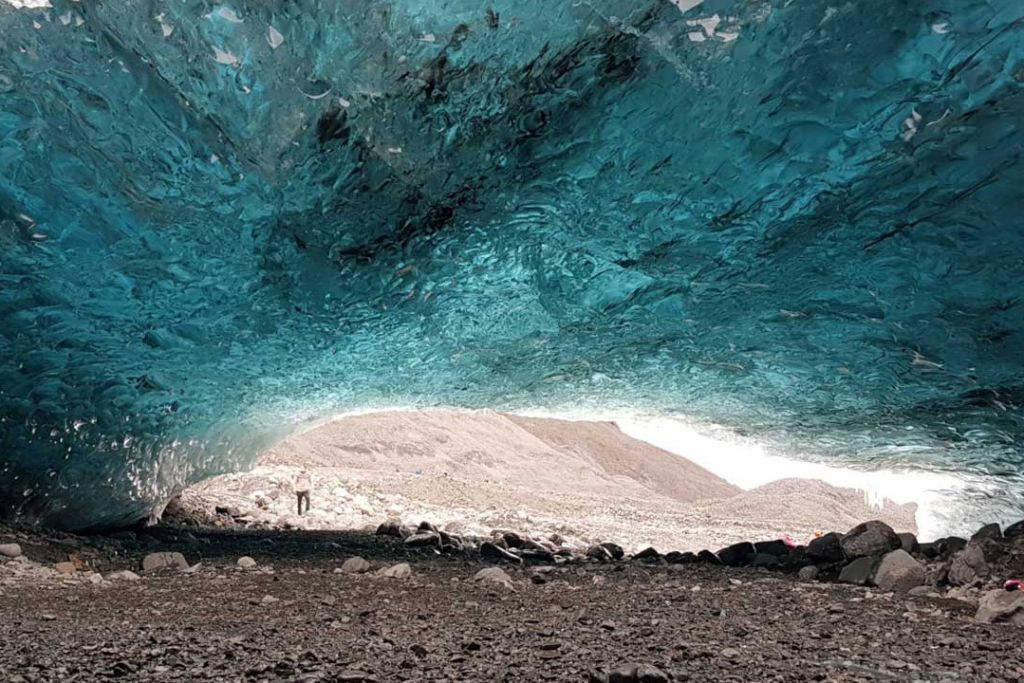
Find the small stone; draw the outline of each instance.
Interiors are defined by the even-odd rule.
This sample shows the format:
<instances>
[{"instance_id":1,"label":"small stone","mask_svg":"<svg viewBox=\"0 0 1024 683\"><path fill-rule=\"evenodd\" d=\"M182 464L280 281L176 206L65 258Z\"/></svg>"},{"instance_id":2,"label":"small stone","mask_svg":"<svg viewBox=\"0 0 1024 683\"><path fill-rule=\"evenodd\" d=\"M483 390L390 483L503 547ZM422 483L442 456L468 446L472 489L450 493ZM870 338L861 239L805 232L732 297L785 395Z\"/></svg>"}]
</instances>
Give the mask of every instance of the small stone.
<instances>
[{"instance_id":1,"label":"small stone","mask_svg":"<svg viewBox=\"0 0 1024 683\"><path fill-rule=\"evenodd\" d=\"M159 552L149 554L145 556L142 562L142 567L143 571L152 571L164 568L175 568L185 570L190 567L182 554L177 552Z\"/></svg>"},{"instance_id":2,"label":"small stone","mask_svg":"<svg viewBox=\"0 0 1024 683\"><path fill-rule=\"evenodd\" d=\"M64 562L59 562L55 564L54 569L60 574L68 575L76 573L77 569L76 565L73 562L68 561Z\"/></svg>"},{"instance_id":3,"label":"small stone","mask_svg":"<svg viewBox=\"0 0 1024 683\"><path fill-rule=\"evenodd\" d=\"M650 665L639 665L636 670L636 679L638 683L666 683L670 680L667 674L657 667Z\"/></svg>"},{"instance_id":4,"label":"small stone","mask_svg":"<svg viewBox=\"0 0 1024 683\"><path fill-rule=\"evenodd\" d=\"M601 544L589 547L586 552L586 557L596 560L603 563L607 562L611 562L613 558L610 552Z\"/></svg>"},{"instance_id":5,"label":"small stone","mask_svg":"<svg viewBox=\"0 0 1024 683\"><path fill-rule=\"evenodd\" d=\"M606 549L614 560L619 560L624 559L625 553L622 547L614 543L607 542L599 544Z\"/></svg>"},{"instance_id":6,"label":"small stone","mask_svg":"<svg viewBox=\"0 0 1024 683\"><path fill-rule=\"evenodd\" d=\"M260 605L268 605L278 603L279 599L273 596L269 595L265 595L260 601Z\"/></svg>"},{"instance_id":7,"label":"small stone","mask_svg":"<svg viewBox=\"0 0 1024 683\"><path fill-rule=\"evenodd\" d=\"M16 558L22 556L22 550L19 544L13 543L8 544L0 544L0 556L11 558Z\"/></svg>"},{"instance_id":8,"label":"small stone","mask_svg":"<svg viewBox=\"0 0 1024 683\"><path fill-rule=\"evenodd\" d=\"M356 556L347 559L340 568L342 573L355 574L365 573L371 569L371 563L361 557Z\"/></svg>"},{"instance_id":9,"label":"small stone","mask_svg":"<svg viewBox=\"0 0 1024 683\"><path fill-rule=\"evenodd\" d=\"M807 566L800 569L797 575L799 580L808 582L817 580L820 571L818 567L811 565L813 566Z\"/></svg>"},{"instance_id":10,"label":"small stone","mask_svg":"<svg viewBox=\"0 0 1024 683\"><path fill-rule=\"evenodd\" d=\"M244 569L248 569L255 568L258 564L256 560L251 557L247 556L242 556L237 561L237 567Z\"/></svg>"},{"instance_id":11,"label":"small stone","mask_svg":"<svg viewBox=\"0 0 1024 683\"><path fill-rule=\"evenodd\" d=\"M637 677L637 666L634 664L627 664L625 665L620 665L610 672L607 679L608 683L636 683Z\"/></svg>"},{"instance_id":12,"label":"small stone","mask_svg":"<svg viewBox=\"0 0 1024 683\"><path fill-rule=\"evenodd\" d=\"M742 655L738 649L729 647L731 648L724 648L720 653L722 657L729 659L735 659L740 657Z\"/></svg>"},{"instance_id":13,"label":"small stone","mask_svg":"<svg viewBox=\"0 0 1024 683\"><path fill-rule=\"evenodd\" d=\"M480 570L474 577L476 581L484 583L492 587L499 588L508 591L514 591L514 585L511 577L502 569L498 567L491 567Z\"/></svg>"},{"instance_id":14,"label":"small stone","mask_svg":"<svg viewBox=\"0 0 1024 683\"><path fill-rule=\"evenodd\" d=\"M89 575L88 580L94 585L99 585L103 583L104 579L101 575L97 573L92 573L94 574Z\"/></svg>"},{"instance_id":15,"label":"small stone","mask_svg":"<svg viewBox=\"0 0 1024 683\"><path fill-rule=\"evenodd\" d=\"M379 525L376 531L376 535L393 537L405 540L404 539L411 535L411 530L396 521L389 521Z\"/></svg>"},{"instance_id":16,"label":"small stone","mask_svg":"<svg viewBox=\"0 0 1024 683\"><path fill-rule=\"evenodd\" d=\"M381 569L377 573L377 575L385 578L396 579L404 579L410 577L412 574L411 566L407 563L400 563L390 567Z\"/></svg>"},{"instance_id":17,"label":"small stone","mask_svg":"<svg viewBox=\"0 0 1024 683\"><path fill-rule=\"evenodd\" d=\"M123 570L110 573L107 577L110 580L139 581L140 579L139 575L129 570Z\"/></svg>"}]
</instances>

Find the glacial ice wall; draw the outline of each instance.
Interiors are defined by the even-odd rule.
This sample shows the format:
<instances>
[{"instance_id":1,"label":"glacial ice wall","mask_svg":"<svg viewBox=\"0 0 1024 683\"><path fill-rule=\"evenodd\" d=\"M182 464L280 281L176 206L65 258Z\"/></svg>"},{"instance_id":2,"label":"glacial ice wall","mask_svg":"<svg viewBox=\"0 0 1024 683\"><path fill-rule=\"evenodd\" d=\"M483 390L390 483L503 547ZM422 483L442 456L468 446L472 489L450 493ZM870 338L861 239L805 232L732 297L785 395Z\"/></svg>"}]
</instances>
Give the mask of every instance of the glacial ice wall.
<instances>
[{"instance_id":1,"label":"glacial ice wall","mask_svg":"<svg viewBox=\"0 0 1024 683\"><path fill-rule=\"evenodd\" d=\"M262 448L309 418L363 405L631 406L696 415L833 457L984 472L1014 480L1022 462L1024 238L1024 6L1017 0L801 0L264 0L244 3L186 0L26 3L0 2L0 515L68 527L124 523L146 516L184 483L250 464Z\"/></svg>"}]
</instances>

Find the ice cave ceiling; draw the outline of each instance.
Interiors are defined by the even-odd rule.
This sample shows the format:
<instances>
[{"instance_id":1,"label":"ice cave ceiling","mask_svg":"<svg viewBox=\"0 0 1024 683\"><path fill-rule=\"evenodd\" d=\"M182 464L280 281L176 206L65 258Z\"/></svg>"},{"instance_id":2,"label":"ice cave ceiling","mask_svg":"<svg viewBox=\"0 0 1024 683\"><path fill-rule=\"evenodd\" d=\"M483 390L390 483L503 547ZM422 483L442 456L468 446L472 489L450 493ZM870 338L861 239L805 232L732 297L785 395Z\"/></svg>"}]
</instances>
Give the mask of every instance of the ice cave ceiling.
<instances>
[{"instance_id":1,"label":"ice cave ceiling","mask_svg":"<svg viewBox=\"0 0 1024 683\"><path fill-rule=\"evenodd\" d=\"M769 438L795 440L818 453L1012 474L1021 464L1024 340L1024 5L1018 0L485 0L117 0L43 3L0 0L0 509L3 515L70 527L125 522L143 515L185 481L249 464L262 447L307 417L365 405L627 406L699 416Z\"/></svg>"}]
</instances>

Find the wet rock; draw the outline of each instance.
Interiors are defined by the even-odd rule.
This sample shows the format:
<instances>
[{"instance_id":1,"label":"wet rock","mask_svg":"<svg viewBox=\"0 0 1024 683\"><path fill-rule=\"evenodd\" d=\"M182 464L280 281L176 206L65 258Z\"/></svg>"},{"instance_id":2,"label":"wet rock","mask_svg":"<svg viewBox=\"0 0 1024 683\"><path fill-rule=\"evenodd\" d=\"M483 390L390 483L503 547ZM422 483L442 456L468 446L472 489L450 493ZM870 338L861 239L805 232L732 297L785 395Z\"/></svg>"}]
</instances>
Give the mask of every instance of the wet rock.
<instances>
[{"instance_id":1,"label":"wet rock","mask_svg":"<svg viewBox=\"0 0 1024 683\"><path fill-rule=\"evenodd\" d=\"M803 581L813 581L817 579L820 572L819 567L812 565L810 566L802 567L797 574L798 578Z\"/></svg>"},{"instance_id":2,"label":"wet rock","mask_svg":"<svg viewBox=\"0 0 1024 683\"><path fill-rule=\"evenodd\" d=\"M1024 591L993 590L985 593L979 601L978 608L974 619L983 623L1008 623L1019 626L1024 626Z\"/></svg>"},{"instance_id":3,"label":"wet rock","mask_svg":"<svg viewBox=\"0 0 1024 683\"><path fill-rule=\"evenodd\" d=\"M441 538L438 532L428 531L419 531L405 538L404 542L406 546L412 548L441 547Z\"/></svg>"},{"instance_id":4,"label":"wet rock","mask_svg":"<svg viewBox=\"0 0 1024 683\"><path fill-rule=\"evenodd\" d=\"M395 579L402 579L409 578L412 574L411 566L407 563L400 563L388 568L384 568L378 571L377 575L384 578Z\"/></svg>"},{"instance_id":5,"label":"wet rock","mask_svg":"<svg viewBox=\"0 0 1024 683\"><path fill-rule=\"evenodd\" d=\"M174 568L186 571L189 567L188 563L182 554L177 552L159 552L149 554L144 557L141 566L143 571L152 571L167 568Z\"/></svg>"},{"instance_id":6,"label":"wet rock","mask_svg":"<svg viewBox=\"0 0 1024 683\"><path fill-rule=\"evenodd\" d=\"M807 546L806 555L808 559L817 564L829 564L839 562L843 560L843 553L841 545L842 536L836 532L832 532L824 535L811 541Z\"/></svg>"},{"instance_id":7,"label":"wet rock","mask_svg":"<svg viewBox=\"0 0 1024 683\"><path fill-rule=\"evenodd\" d=\"M889 591L906 592L925 583L926 575L925 566L915 559L905 550L899 549L885 555L875 572L873 583L882 590Z\"/></svg>"},{"instance_id":8,"label":"wet rock","mask_svg":"<svg viewBox=\"0 0 1024 683\"><path fill-rule=\"evenodd\" d=\"M1003 534L1000 525L995 523L984 526L980 529L971 537L970 541L982 540L986 539L993 540L1000 540L1003 538Z\"/></svg>"},{"instance_id":9,"label":"wet rock","mask_svg":"<svg viewBox=\"0 0 1024 683\"><path fill-rule=\"evenodd\" d=\"M841 547L846 558L851 560L863 557L881 556L891 551L901 548L901 541L892 528L883 522L875 520L859 524L847 533L840 542Z\"/></svg>"},{"instance_id":10,"label":"wet rock","mask_svg":"<svg viewBox=\"0 0 1024 683\"><path fill-rule=\"evenodd\" d=\"M347 559L340 568L342 573L351 574L358 574L368 572L371 568L371 564L366 559L356 556Z\"/></svg>"},{"instance_id":11,"label":"wet rock","mask_svg":"<svg viewBox=\"0 0 1024 683\"><path fill-rule=\"evenodd\" d=\"M916 537L913 533L905 532L897 534L897 535L900 540L902 550L908 553L917 554L920 550L920 546Z\"/></svg>"},{"instance_id":12,"label":"wet rock","mask_svg":"<svg viewBox=\"0 0 1024 683\"><path fill-rule=\"evenodd\" d=\"M13 543L7 544L0 544L0 556L10 558L16 558L22 556L22 550L19 544Z\"/></svg>"},{"instance_id":13,"label":"wet rock","mask_svg":"<svg viewBox=\"0 0 1024 683\"><path fill-rule=\"evenodd\" d=\"M396 521L388 521L379 525L376 530L375 534L379 536L386 536L401 539L403 540L412 534L411 530Z\"/></svg>"},{"instance_id":14,"label":"wet rock","mask_svg":"<svg viewBox=\"0 0 1024 683\"><path fill-rule=\"evenodd\" d=\"M511 577L502 569L498 567L492 567L483 569L476 573L474 579L489 586L508 591L514 591L514 585Z\"/></svg>"},{"instance_id":15,"label":"wet rock","mask_svg":"<svg viewBox=\"0 0 1024 683\"><path fill-rule=\"evenodd\" d=\"M433 524L426 521L422 521L417 528L417 533L423 533L430 532L428 533L438 534L440 530Z\"/></svg>"},{"instance_id":16,"label":"wet rock","mask_svg":"<svg viewBox=\"0 0 1024 683\"><path fill-rule=\"evenodd\" d=\"M247 556L243 556L238 559L236 564L239 568L244 569L251 569L256 567L258 563L251 557Z\"/></svg>"},{"instance_id":17,"label":"wet rock","mask_svg":"<svg viewBox=\"0 0 1024 683\"><path fill-rule=\"evenodd\" d=\"M75 574L77 570L75 563L68 561L64 562L59 562L55 564L54 569L58 574L69 575Z\"/></svg>"},{"instance_id":18,"label":"wet rock","mask_svg":"<svg viewBox=\"0 0 1024 683\"><path fill-rule=\"evenodd\" d=\"M507 562L515 564L522 564L522 559L518 556L501 547L489 542L483 542L480 547L480 554L482 558L490 561L503 562Z\"/></svg>"},{"instance_id":19,"label":"wet rock","mask_svg":"<svg viewBox=\"0 0 1024 683\"><path fill-rule=\"evenodd\" d=\"M1006 539L1012 539L1024 537L1024 520L1021 520L1007 527L1003 532L1003 537Z\"/></svg>"},{"instance_id":20,"label":"wet rock","mask_svg":"<svg viewBox=\"0 0 1024 683\"><path fill-rule=\"evenodd\" d=\"M756 556L757 552L754 545L748 542L740 542L719 550L717 554L722 563L731 567L742 567L749 566Z\"/></svg>"},{"instance_id":21,"label":"wet rock","mask_svg":"<svg viewBox=\"0 0 1024 683\"><path fill-rule=\"evenodd\" d=\"M654 547L649 547L635 554L633 557L634 560L642 562L657 562L661 560L661 555Z\"/></svg>"},{"instance_id":22,"label":"wet rock","mask_svg":"<svg viewBox=\"0 0 1024 683\"><path fill-rule=\"evenodd\" d=\"M838 581L842 583L865 586L869 585L873 577L876 562L874 558L868 557L860 557L845 566L841 571Z\"/></svg>"},{"instance_id":23,"label":"wet rock","mask_svg":"<svg viewBox=\"0 0 1024 683\"><path fill-rule=\"evenodd\" d=\"M664 556L665 561L669 564L680 565L697 563L698 561L697 555L691 552L671 551Z\"/></svg>"},{"instance_id":24,"label":"wet rock","mask_svg":"<svg viewBox=\"0 0 1024 683\"><path fill-rule=\"evenodd\" d=\"M700 551L697 555L698 562L706 564L717 565L722 565L722 562L716 554L706 549Z\"/></svg>"}]
</instances>

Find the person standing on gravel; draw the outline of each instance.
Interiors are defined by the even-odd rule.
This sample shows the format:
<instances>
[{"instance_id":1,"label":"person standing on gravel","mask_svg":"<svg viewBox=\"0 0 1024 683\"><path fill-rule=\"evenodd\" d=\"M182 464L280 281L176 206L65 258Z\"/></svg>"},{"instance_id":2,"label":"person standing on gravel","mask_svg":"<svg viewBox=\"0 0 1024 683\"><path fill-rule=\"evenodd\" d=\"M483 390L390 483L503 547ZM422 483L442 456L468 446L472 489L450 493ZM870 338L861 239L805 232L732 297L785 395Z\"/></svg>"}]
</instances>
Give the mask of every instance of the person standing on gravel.
<instances>
[{"instance_id":1,"label":"person standing on gravel","mask_svg":"<svg viewBox=\"0 0 1024 683\"><path fill-rule=\"evenodd\" d=\"M298 512L299 517L303 514L303 501L305 501L305 509L308 513L310 506L310 498L311 480L310 476L305 468L300 470L295 480L295 490L297 498Z\"/></svg>"}]
</instances>

